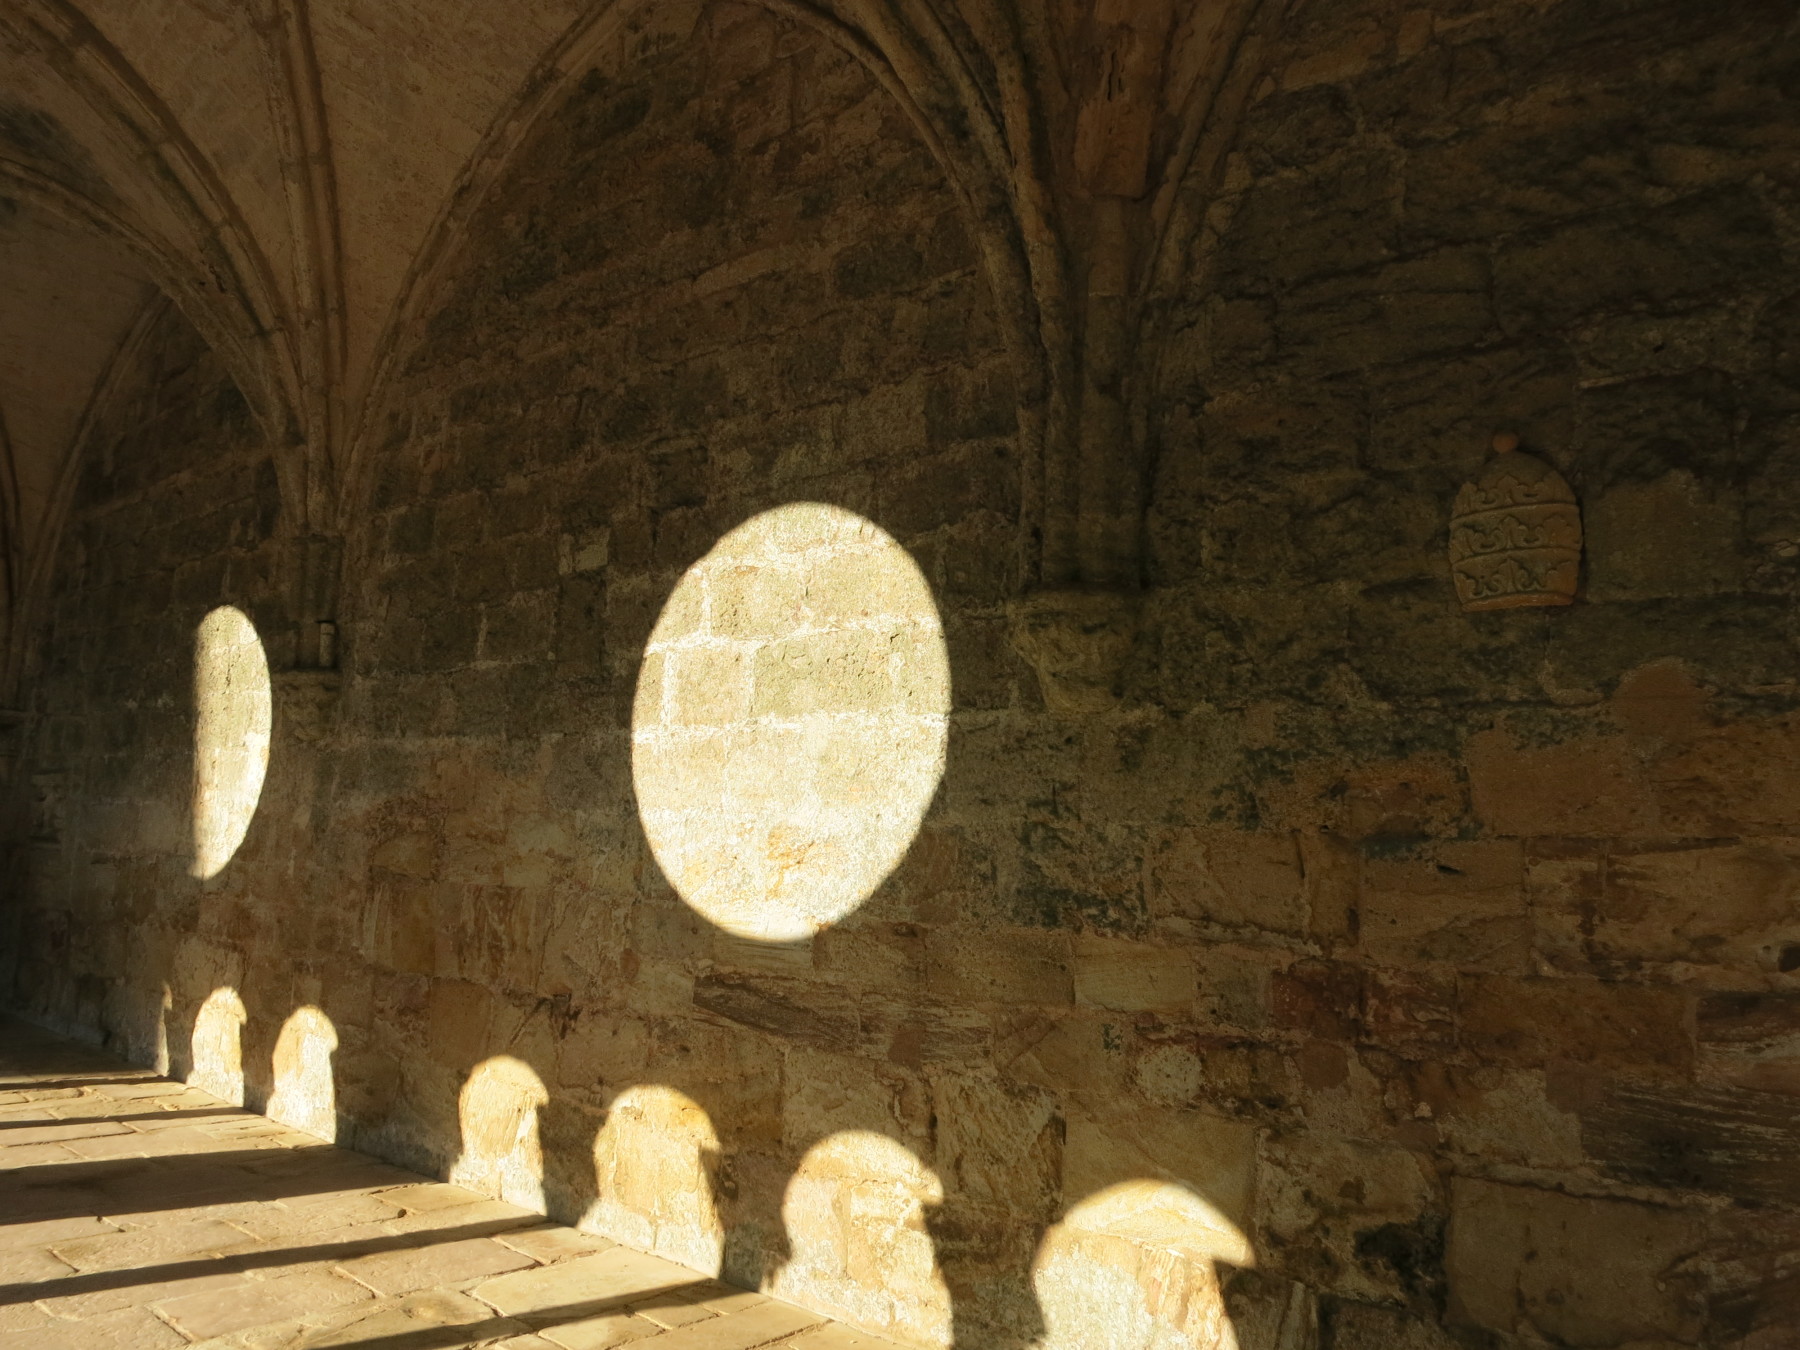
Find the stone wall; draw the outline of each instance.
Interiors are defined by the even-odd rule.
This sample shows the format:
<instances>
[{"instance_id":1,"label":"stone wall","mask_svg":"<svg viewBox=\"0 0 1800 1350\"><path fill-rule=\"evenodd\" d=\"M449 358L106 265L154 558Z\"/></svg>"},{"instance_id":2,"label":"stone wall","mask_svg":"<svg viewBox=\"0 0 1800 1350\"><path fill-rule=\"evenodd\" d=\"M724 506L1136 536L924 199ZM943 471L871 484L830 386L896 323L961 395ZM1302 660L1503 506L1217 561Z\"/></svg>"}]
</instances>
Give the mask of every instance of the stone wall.
<instances>
[{"instance_id":1,"label":"stone wall","mask_svg":"<svg viewBox=\"0 0 1800 1350\"><path fill-rule=\"evenodd\" d=\"M14 1001L39 1016L168 1061L346 1140L922 1345L1103 1347L1782 1346L1800 1315L1789 1267L1800 1236L1800 723L1792 595L1800 568L1800 309L1795 306L1795 41L1782 6L1571 2L1496 6L1300 5L1245 123L1185 289L1165 302L1142 405L1155 465L1138 633L1112 711L1055 715L1008 636L1020 503L1011 370L956 197L892 100L854 63L806 32L728 5L637 35L536 132L486 210L393 402L397 412L345 541L342 684L294 674L278 496L230 386L175 330L85 493L38 685L37 818ZM1448 506L1501 430L1560 467L1580 497L1589 548L1573 607L1461 614L1445 563ZM256 621L278 675L270 776L243 847L215 878L189 874L192 633L222 603ZM330 1038L332 1082L291 1073Z\"/></svg>"}]
</instances>

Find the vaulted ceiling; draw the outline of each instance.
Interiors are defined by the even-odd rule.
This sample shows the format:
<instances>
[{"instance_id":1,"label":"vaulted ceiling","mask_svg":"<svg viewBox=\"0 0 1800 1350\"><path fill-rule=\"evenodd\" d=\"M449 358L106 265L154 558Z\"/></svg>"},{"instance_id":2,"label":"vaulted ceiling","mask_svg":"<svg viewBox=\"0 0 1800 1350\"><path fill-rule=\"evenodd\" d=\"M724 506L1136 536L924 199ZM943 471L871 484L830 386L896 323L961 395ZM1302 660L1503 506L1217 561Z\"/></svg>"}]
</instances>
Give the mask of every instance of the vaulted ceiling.
<instances>
[{"instance_id":1,"label":"vaulted ceiling","mask_svg":"<svg viewBox=\"0 0 1800 1350\"><path fill-rule=\"evenodd\" d=\"M577 0L510 0L504 5L403 0L81 0L7 0L0 10L0 193L7 205L0 267L31 279L0 292L0 394L21 485L54 479L86 397L152 284L169 295L233 366L246 395L273 437L331 448L364 391L408 272L483 139L581 14Z\"/></svg>"},{"instance_id":2,"label":"vaulted ceiling","mask_svg":"<svg viewBox=\"0 0 1800 1350\"><path fill-rule=\"evenodd\" d=\"M85 427L109 368L146 315L167 295L225 360L273 443L288 450L301 530L318 529L331 508L334 457L341 457L391 338L408 279L481 156L477 149L554 79L554 57L594 20L579 0L154 0L4 0L0 5L0 553L9 612L47 562Z\"/></svg>"},{"instance_id":3,"label":"vaulted ceiling","mask_svg":"<svg viewBox=\"0 0 1800 1350\"><path fill-rule=\"evenodd\" d=\"M224 361L280 456L292 530L333 533L379 391L455 250L459 229L535 118L587 69L692 29L699 0L0 0L0 434L8 606L54 546L59 483L67 483L94 395L150 306L172 300ZM1175 190L1194 160L1217 159L1212 109L1246 99L1257 15L1284 11L1289 0L752 0L793 20L817 25L866 63L904 108L968 206L1037 421L1049 495L1075 490L1079 402L1116 380L1081 373L1085 277L1125 272L1083 255L1087 239L1134 239L1136 286L1166 271L1185 208ZM1098 200L1134 201L1139 214L1113 230L1086 228Z\"/></svg>"}]
</instances>

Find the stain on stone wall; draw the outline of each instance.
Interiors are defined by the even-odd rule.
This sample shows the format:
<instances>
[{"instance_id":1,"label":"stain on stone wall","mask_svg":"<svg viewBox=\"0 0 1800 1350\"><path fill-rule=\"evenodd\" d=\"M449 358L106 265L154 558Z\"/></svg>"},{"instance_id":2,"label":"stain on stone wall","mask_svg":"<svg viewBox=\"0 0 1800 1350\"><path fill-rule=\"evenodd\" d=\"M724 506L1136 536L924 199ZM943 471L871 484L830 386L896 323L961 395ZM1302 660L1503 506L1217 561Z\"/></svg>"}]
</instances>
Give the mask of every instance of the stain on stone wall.
<instances>
[{"instance_id":1,"label":"stain on stone wall","mask_svg":"<svg viewBox=\"0 0 1800 1350\"><path fill-rule=\"evenodd\" d=\"M727 4L596 71L523 149L434 316L346 549L343 694L322 740L284 738L279 677L269 784L241 852L211 881L187 875L188 653L200 615L231 602L280 641L283 581L248 421L214 366L176 334L83 501L39 683L37 831L16 1001L147 1056L160 1017L179 1070L196 1011L219 988L242 999L245 1094L265 1099L278 1028L302 1004L330 1019L339 1141L523 1194L534 1157L547 1209L922 1345L1409 1347L1782 1344L1793 1323L1793 1106L1800 1081L1800 715L1792 602L1800 567L1793 34L1780 6L1570 0L1556 5L1299 5L1243 128L1143 409L1155 464L1141 622L1112 711L1049 711L1006 636L1019 506L1011 373L956 197L898 109L858 65L807 32ZM863 904L804 937L767 941L708 922L659 868L632 780L632 710L652 632L687 571L744 521L797 500L856 512L905 548L932 592L949 656L944 774L904 855ZM1460 613L1445 555L1450 504L1502 430L1557 467L1580 499L1588 546L1580 596L1567 609ZM470 1106L471 1075L499 1055L530 1091Z\"/></svg>"}]
</instances>

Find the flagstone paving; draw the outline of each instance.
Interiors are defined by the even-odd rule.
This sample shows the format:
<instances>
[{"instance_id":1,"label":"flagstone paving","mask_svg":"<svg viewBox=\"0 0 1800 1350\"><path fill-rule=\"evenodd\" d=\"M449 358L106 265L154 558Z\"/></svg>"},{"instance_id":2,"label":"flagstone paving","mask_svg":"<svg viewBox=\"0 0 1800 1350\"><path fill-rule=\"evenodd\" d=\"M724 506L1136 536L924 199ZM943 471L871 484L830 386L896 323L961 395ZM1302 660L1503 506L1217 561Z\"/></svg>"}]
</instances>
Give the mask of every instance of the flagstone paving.
<instances>
[{"instance_id":1,"label":"flagstone paving","mask_svg":"<svg viewBox=\"0 0 1800 1350\"><path fill-rule=\"evenodd\" d=\"M476 1346L526 1350L853 1350L894 1350L891 1342L840 1326L792 1305L722 1284L673 1263L544 1220L541 1216L353 1153L17 1021L0 1018L0 1350L162 1350L195 1345L211 1350L445 1350Z\"/></svg>"}]
</instances>

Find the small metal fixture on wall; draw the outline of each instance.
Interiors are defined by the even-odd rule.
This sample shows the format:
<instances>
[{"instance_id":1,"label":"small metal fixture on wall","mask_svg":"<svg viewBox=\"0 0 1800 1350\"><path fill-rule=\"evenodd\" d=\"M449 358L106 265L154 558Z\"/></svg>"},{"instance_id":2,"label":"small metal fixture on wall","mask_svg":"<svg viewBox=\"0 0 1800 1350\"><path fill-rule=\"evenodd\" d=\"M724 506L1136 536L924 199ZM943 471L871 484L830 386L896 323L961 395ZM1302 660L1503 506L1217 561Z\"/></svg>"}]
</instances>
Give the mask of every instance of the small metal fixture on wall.
<instances>
[{"instance_id":1,"label":"small metal fixture on wall","mask_svg":"<svg viewBox=\"0 0 1800 1350\"><path fill-rule=\"evenodd\" d=\"M1477 478L1461 487L1451 515L1449 559L1459 601L1464 612L1571 604L1577 591L1582 548L1582 527L1578 503L1566 480L1545 461L1518 451L1518 437L1506 433L1493 438L1494 456Z\"/></svg>"}]
</instances>

